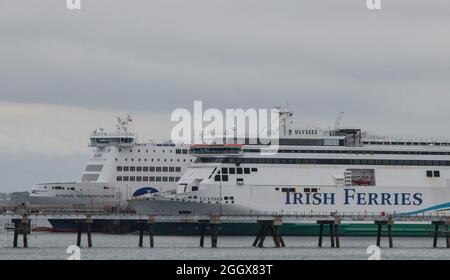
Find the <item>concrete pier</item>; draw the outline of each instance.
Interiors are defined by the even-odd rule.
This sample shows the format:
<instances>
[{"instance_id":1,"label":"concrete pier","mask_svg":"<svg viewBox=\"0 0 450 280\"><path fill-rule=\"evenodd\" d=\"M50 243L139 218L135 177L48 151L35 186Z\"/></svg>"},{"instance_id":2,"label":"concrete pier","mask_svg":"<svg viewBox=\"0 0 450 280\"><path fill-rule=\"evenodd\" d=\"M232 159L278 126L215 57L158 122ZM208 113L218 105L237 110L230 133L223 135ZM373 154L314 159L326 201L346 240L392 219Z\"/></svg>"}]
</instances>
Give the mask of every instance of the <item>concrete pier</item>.
<instances>
[{"instance_id":1,"label":"concrete pier","mask_svg":"<svg viewBox=\"0 0 450 280\"><path fill-rule=\"evenodd\" d=\"M131 220L135 225L136 221L142 221L139 239L139 246L143 248L143 234L146 222L148 226L150 247L154 247L154 232L156 223L193 223L197 222L200 226L200 247L204 247L205 235L209 233L211 237L211 247L216 248L218 244L218 237L221 224L242 222L247 223L255 223L260 226L258 233L253 243L253 247L264 247L266 236L271 234L276 248L286 246L281 233L281 227L286 221L293 222L316 222L320 228L318 246L322 247L323 243L324 227L328 224L330 235L331 247L341 247L339 232L341 221L373 223L377 226L376 244L380 246L383 226L387 226L387 233L389 241L389 247L393 249L393 236L392 229L394 222L429 222L428 226L434 225L433 247L438 247L438 238L444 233L447 248L450 248L450 233L448 229L450 222L449 214L440 212L417 215L396 215L386 216L379 213L324 213L298 212L292 212L281 214L260 213L225 215L195 214L162 214L146 215L127 212L110 212L97 208L81 208L29 207L23 205L15 207L11 207L7 212L1 212L0 216L11 221L5 228L9 231L14 231L13 247L18 247L20 242L20 235L22 235L24 248L29 245L28 236L31 232L31 219L74 220L77 224L77 245L81 247L82 232L86 228L88 247L92 247L92 224L94 219L108 221L112 224L119 224L123 221L125 226Z\"/></svg>"}]
</instances>

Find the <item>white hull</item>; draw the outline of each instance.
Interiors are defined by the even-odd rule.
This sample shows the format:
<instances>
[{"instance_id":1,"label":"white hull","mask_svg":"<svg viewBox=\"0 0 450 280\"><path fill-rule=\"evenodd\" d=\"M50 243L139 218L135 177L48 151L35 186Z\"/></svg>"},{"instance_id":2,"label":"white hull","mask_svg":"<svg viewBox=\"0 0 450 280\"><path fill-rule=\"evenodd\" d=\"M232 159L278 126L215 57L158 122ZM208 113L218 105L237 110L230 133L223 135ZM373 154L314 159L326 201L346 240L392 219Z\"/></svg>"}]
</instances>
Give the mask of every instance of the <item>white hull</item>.
<instances>
[{"instance_id":1,"label":"white hull","mask_svg":"<svg viewBox=\"0 0 450 280\"><path fill-rule=\"evenodd\" d=\"M185 213L201 215L210 214L236 215L273 214L287 215L302 214L321 214L334 212L343 213L391 214L404 215L424 215L432 213L450 213L450 187L425 188L417 187L413 188L393 187L347 187L343 188L331 187L322 187L319 192L307 194L301 192L289 193L275 191L276 186L225 186L209 185L206 190L180 194L172 197L155 196L130 200L130 203L138 213L147 214L176 214ZM233 200L225 199L233 196ZM192 199L195 195L196 199Z\"/></svg>"}]
</instances>

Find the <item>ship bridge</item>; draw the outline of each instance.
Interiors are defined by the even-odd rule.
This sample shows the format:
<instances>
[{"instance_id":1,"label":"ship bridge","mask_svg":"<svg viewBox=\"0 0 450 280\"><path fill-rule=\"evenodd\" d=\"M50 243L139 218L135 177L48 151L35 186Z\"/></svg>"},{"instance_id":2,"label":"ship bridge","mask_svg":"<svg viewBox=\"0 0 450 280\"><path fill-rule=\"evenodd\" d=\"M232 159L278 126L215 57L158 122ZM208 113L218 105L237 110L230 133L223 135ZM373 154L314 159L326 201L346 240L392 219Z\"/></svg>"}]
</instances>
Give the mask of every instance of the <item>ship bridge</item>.
<instances>
[{"instance_id":1,"label":"ship bridge","mask_svg":"<svg viewBox=\"0 0 450 280\"><path fill-rule=\"evenodd\" d=\"M199 157L206 157L208 156L215 157L243 156L242 144L213 144L209 145L205 144L199 144L197 145L192 145L190 148L190 154Z\"/></svg>"},{"instance_id":2,"label":"ship bridge","mask_svg":"<svg viewBox=\"0 0 450 280\"><path fill-rule=\"evenodd\" d=\"M130 129L129 127L132 121L130 114L126 118L118 117L117 120L116 131L111 133L104 130L104 128L99 128L93 131L90 136L90 147L97 147L101 148L109 146L128 147L133 146L136 142L137 137Z\"/></svg>"}]
</instances>

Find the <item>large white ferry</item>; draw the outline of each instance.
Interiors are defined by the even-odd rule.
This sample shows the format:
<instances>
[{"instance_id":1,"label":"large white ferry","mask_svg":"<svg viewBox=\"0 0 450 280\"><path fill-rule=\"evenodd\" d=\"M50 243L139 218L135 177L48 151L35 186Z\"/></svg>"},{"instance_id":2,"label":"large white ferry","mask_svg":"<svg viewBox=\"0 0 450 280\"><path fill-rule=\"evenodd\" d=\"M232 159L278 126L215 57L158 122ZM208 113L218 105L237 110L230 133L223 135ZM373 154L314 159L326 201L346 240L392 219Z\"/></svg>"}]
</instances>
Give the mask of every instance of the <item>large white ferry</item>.
<instances>
[{"instance_id":1,"label":"large white ferry","mask_svg":"<svg viewBox=\"0 0 450 280\"><path fill-rule=\"evenodd\" d=\"M168 195L151 194L133 198L129 201L137 212L145 214L172 213L237 215L242 214L277 214L300 213L323 214L332 212L411 215L450 211L450 141L396 140L386 137L372 137L359 129L295 129L288 127L279 141L279 147L275 154L267 155L268 145L249 144L248 138L240 144L206 145L192 145L189 152L198 158L186 171L179 181L176 194ZM290 118L293 114L283 114L284 118ZM293 121L281 120L289 124Z\"/></svg>"},{"instance_id":2,"label":"large white ferry","mask_svg":"<svg viewBox=\"0 0 450 280\"><path fill-rule=\"evenodd\" d=\"M169 142L163 143L139 143L137 137L133 131L131 115L124 118L117 118L116 132L108 133L102 128L96 129L90 136L89 146L93 149L81 178L81 182L55 183L44 183L33 186L29 200L30 204L37 205L62 205L66 206L77 205L121 205L131 196L138 196L146 193L163 192L174 190L177 182L183 173L194 159L189 153L189 145L177 145Z\"/></svg>"}]
</instances>

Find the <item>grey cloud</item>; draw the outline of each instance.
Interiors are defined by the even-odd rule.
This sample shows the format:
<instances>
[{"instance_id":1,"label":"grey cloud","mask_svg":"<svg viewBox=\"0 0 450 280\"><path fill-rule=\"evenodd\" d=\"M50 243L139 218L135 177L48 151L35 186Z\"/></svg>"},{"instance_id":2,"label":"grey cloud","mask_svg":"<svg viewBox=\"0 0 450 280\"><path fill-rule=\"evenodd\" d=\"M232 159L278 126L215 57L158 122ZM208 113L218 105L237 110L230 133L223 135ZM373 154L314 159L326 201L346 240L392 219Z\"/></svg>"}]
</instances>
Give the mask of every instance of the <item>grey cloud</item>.
<instances>
[{"instance_id":1,"label":"grey cloud","mask_svg":"<svg viewBox=\"0 0 450 280\"><path fill-rule=\"evenodd\" d=\"M315 96L320 100L326 96L340 100L355 101L355 95L372 95L371 87L379 89L377 93L385 97L397 95L392 89L418 80L429 86L428 93L450 88L433 88L433 83L445 83L449 74L450 21L448 17L450 5L447 1L383 1L383 10L379 12L367 11L364 0L330 1L194 1L83 1L83 10L79 12L67 11L59 1L44 0L36 4L18 0L9 2L2 11L1 34L6 43L1 46L3 59L9 67L0 69L4 90L1 95L3 100L65 104L104 108L151 110L170 110L175 106L185 106L197 98L225 106L253 106L256 99L263 95L266 101L263 105L291 100L294 105ZM334 107L321 105L320 110L329 111ZM410 96L422 94L413 88ZM381 109L389 109L380 102Z\"/></svg>"}]
</instances>

